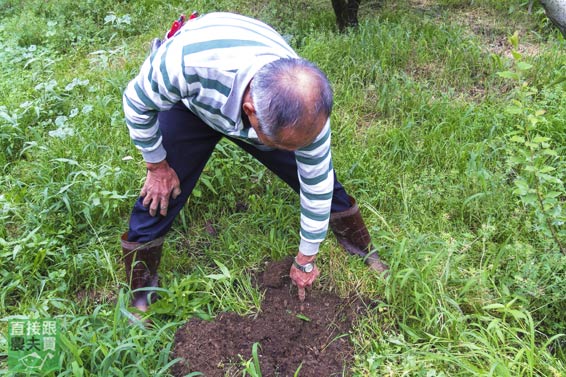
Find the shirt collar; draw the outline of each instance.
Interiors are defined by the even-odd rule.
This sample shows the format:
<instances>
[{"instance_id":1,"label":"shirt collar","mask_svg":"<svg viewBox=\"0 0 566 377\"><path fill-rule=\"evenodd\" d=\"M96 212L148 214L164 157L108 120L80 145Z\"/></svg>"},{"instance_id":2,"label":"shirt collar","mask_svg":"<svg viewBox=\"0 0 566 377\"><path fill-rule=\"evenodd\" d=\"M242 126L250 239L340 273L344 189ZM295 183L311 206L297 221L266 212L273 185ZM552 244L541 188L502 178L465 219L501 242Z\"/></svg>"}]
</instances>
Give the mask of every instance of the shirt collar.
<instances>
[{"instance_id":1,"label":"shirt collar","mask_svg":"<svg viewBox=\"0 0 566 377\"><path fill-rule=\"evenodd\" d=\"M261 55L255 57L255 61L247 67L238 70L234 79L230 93L226 102L221 108L221 112L228 117L236 121L235 128L243 128L242 113L242 101L244 94L246 88L256 73L265 65L281 58L280 56L272 55Z\"/></svg>"}]
</instances>

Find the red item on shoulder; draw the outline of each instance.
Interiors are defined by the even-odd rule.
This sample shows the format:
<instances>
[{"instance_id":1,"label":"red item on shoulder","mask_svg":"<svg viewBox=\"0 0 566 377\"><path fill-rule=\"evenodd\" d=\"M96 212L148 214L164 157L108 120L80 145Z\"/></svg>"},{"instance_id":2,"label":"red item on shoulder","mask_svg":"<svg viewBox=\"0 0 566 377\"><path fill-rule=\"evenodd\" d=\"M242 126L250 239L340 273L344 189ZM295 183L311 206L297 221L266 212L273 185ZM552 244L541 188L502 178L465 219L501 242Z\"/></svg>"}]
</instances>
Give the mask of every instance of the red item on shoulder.
<instances>
[{"instance_id":1,"label":"red item on shoulder","mask_svg":"<svg viewBox=\"0 0 566 377\"><path fill-rule=\"evenodd\" d=\"M170 38L184 25L186 17L184 14L181 14L179 18L179 19L174 21L171 28L165 37Z\"/></svg>"}]
</instances>

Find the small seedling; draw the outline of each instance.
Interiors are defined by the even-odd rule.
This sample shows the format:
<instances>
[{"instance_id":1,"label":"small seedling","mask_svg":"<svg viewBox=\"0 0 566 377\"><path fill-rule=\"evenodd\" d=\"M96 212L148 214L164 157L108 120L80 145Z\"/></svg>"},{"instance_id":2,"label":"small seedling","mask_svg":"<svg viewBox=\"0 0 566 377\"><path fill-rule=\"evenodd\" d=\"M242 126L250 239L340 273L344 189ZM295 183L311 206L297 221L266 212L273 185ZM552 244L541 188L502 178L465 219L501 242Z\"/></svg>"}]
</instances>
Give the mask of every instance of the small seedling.
<instances>
[{"instance_id":1,"label":"small seedling","mask_svg":"<svg viewBox=\"0 0 566 377\"><path fill-rule=\"evenodd\" d=\"M302 314L297 314L296 317L306 322L310 322L311 320L310 318Z\"/></svg>"}]
</instances>

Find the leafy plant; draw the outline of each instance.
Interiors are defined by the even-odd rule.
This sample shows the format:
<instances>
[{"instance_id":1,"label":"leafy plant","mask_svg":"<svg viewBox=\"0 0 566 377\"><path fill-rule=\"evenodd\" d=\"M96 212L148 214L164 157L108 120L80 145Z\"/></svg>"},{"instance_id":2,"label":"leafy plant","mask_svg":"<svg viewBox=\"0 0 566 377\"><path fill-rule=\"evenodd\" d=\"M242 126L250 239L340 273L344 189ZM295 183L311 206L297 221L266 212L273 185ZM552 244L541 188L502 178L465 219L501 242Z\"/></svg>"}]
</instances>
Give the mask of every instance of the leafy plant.
<instances>
[{"instance_id":1,"label":"leafy plant","mask_svg":"<svg viewBox=\"0 0 566 377\"><path fill-rule=\"evenodd\" d=\"M243 366L244 366L243 376L258 377L262 376L261 368L260 367L258 350L260 347L259 343L255 342L252 346L252 359L245 361Z\"/></svg>"},{"instance_id":2,"label":"leafy plant","mask_svg":"<svg viewBox=\"0 0 566 377\"><path fill-rule=\"evenodd\" d=\"M563 182L566 177L566 161L563 154L559 153L551 136L546 136L540 126L546 122L545 115L546 111L540 107L539 94L541 90L525 80L525 75L533 66L523 60L522 55L517 51L519 42L517 32L509 40L513 47L514 69L497 73L502 77L513 80L517 86L508 105L505 110L513 119L513 128L507 132L505 137L508 142L508 163L514 177L515 192L525 206L531 209L536 220L535 229L551 239L562 253L566 254L566 209L564 205L566 198L566 189Z\"/></svg>"}]
</instances>

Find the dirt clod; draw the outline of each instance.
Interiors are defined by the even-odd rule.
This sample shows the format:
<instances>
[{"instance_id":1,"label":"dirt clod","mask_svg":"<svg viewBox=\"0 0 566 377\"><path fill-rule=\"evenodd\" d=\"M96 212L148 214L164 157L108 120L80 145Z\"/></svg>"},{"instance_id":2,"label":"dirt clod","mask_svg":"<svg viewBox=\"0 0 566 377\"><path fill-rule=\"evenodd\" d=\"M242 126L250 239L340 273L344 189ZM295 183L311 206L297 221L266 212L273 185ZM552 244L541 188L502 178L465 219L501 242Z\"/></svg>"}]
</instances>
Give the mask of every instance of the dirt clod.
<instances>
[{"instance_id":1,"label":"dirt clod","mask_svg":"<svg viewBox=\"0 0 566 377\"><path fill-rule=\"evenodd\" d=\"M293 376L300 366L300 377L317 376L347 375L353 356L353 348L349 339L349 332L356 317L363 309L362 301L342 299L335 295L314 290L307 291L307 300L303 303L298 300L296 287L292 287L288 273L293 259L289 258L282 261L269 263L264 272L258 278L259 286L266 290L260 312L254 317L243 317L233 313L220 313L213 322L192 318L178 330L175 336L174 358L180 357L184 360L173 367L173 374L178 377L197 371L201 372L206 376L229 376L242 375L242 362L252 359L252 345L259 342L258 357L263 376Z\"/></svg>"}]
</instances>

